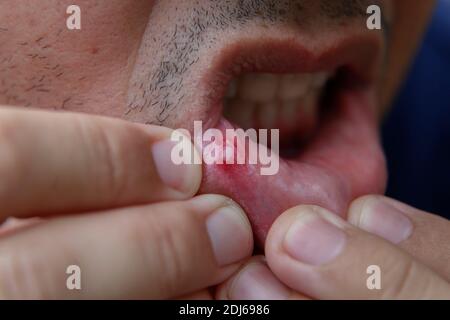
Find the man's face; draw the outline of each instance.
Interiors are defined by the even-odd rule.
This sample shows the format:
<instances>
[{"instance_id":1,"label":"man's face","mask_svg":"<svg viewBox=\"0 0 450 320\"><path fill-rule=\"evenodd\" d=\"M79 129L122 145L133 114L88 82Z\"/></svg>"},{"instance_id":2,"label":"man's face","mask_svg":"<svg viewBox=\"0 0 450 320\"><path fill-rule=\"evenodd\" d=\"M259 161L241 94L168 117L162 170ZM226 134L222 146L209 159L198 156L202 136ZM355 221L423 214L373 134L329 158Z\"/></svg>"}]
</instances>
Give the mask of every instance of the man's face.
<instances>
[{"instance_id":1,"label":"man's face","mask_svg":"<svg viewBox=\"0 0 450 320\"><path fill-rule=\"evenodd\" d=\"M203 120L204 128L236 126L247 128L280 128L282 156L279 173L273 176L261 176L254 166L207 166L201 192L226 194L240 203L248 212L258 238L263 239L272 220L287 208L302 203L319 205L341 213L353 198L368 193L383 193L386 177L383 155L379 146L377 132L378 119L393 97L425 27L433 1L379 0L168 0L160 1L138 0L80 0L82 30L75 31L66 29L66 10L73 0L15 1L0 0L0 104L74 111L106 115L144 123L191 129L195 120ZM371 3L382 7L383 30L368 30L366 9Z\"/></svg>"}]
</instances>

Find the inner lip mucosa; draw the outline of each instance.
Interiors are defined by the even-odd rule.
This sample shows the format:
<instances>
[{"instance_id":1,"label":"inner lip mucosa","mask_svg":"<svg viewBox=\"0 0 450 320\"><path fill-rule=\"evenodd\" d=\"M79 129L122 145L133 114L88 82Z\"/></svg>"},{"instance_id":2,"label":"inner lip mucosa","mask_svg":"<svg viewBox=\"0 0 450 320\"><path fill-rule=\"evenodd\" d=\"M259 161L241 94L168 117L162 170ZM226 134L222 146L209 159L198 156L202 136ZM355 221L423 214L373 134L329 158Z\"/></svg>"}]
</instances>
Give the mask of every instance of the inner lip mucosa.
<instances>
[{"instance_id":1,"label":"inner lip mucosa","mask_svg":"<svg viewBox=\"0 0 450 320\"><path fill-rule=\"evenodd\" d=\"M226 61L220 69L218 82L217 75L211 75L205 79L205 91L220 93L220 97L212 95L209 111L210 126L221 129L224 133L228 128L257 129L280 129L280 160L278 173L274 175L261 175L260 164L240 164L203 165L204 173L200 193L216 193L228 196L241 205L246 212L252 225L257 245L262 248L271 225L280 214L291 207L304 204L320 206L345 217L348 204L357 197L366 194L385 192L386 172L384 156L379 143L377 118L374 111L376 106L375 89L372 73L377 62L376 55L368 58L375 51L369 40L368 46L361 45L365 50L352 50L356 45L350 42L323 55L315 55L285 45L285 50L276 50L277 46L248 49L241 47L235 58L240 64L233 68L233 61ZM219 89L210 87L212 83L219 83Z\"/></svg>"}]
</instances>

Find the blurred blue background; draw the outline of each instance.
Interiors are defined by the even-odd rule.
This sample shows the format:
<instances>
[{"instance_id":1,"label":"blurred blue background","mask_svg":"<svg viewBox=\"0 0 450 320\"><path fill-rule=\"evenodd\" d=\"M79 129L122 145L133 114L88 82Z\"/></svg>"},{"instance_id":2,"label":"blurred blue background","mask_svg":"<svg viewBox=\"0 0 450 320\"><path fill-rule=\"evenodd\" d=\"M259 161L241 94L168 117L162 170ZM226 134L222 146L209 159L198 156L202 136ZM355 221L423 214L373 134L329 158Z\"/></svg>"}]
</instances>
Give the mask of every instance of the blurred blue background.
<instances>
[{"instance_id":1,"label":"blurred blue background","mask_svg":"<svg viewBox=\"0 0 450 320\"><path fill-rule=\"evenodd\" d=\"M383 129L383 142L387 155L389 174L388 196L392 197L424 210L439 214L450 218L450 0L439 0L435 10L434 17L416 60L390 114L386 120Z\"/></svg>"}]
</instances>

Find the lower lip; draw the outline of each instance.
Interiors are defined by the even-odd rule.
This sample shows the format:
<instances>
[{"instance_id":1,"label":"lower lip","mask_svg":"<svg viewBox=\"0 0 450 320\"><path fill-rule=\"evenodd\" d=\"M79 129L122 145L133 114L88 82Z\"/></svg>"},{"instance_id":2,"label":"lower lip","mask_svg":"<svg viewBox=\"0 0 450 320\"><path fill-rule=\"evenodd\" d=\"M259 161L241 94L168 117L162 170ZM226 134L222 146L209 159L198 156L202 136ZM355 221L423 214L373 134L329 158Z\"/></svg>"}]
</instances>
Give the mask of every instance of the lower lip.
<instances>
[{"instance_id":1,"label":"lower lip","mask_svg":"<svg viewBox=\"0 0 450 320\"><path fill-rule=\"evenodd\" d=\"M386 171L384 157L379 142L377 130L377 122L374 112L375 99L371 91L366 89L345 89L336 96L333 113L323 121L319 133L305 148L297 159L280 159L280 166L278 174L271 176L260 175L260 165L205 165L202 185L199 193L216 193L228 196L241 205L246 212L252 225L256 241L262 248L271 225L282 212L297 205L318 205L342 216L346 216L346 210L351 200L361 195L384 192L386 181ZM227 121L222 118L216 127L225 133Z\"/></svg>"}]
</instances>

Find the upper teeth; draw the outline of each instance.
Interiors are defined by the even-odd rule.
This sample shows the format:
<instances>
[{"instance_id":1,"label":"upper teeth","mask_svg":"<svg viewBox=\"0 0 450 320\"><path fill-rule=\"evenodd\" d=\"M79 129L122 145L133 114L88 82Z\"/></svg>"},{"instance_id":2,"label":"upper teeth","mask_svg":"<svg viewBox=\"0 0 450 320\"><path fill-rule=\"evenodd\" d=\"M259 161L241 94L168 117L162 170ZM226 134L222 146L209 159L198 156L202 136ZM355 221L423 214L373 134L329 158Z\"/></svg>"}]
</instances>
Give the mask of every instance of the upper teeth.
<instances>
[{"instance_id":1,"label":"upper teeth","mask_svg":"<svg viewBox=\"0 0 450 320\"><path fill-rule=\"evenodd\" d=\"M226 97L225 106L225 113L234 121L239 125L245 127L252 127L256 118L260 126L267 128L273 128L275 124L280 123L289 126L294 126L296 118L298 114L312 113L317 106L320 95L326 83L331 77L331 73L321 72L313 74L284 74L280 75L272 74L246 74L238 79L233 79L230 83Z\"/></svg>"}]
</instances>

